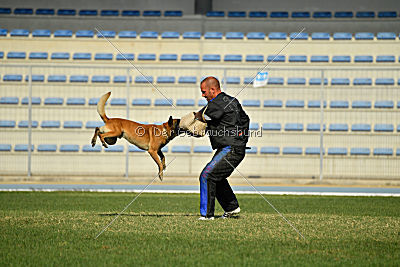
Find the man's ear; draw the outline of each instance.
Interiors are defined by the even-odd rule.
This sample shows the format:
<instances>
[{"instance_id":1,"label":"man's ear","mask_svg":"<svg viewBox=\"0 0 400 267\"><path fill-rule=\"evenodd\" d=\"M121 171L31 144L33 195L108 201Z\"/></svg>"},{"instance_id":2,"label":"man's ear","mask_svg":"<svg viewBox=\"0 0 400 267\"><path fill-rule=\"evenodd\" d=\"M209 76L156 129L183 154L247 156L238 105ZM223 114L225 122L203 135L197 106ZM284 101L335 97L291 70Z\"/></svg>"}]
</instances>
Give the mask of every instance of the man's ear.
<instances>
[{"instance_id":1,"label":"man's ear","mask_svg":"<svg viewBox=\"0 0 400 267\"><path fill-rule=\"evenodd\" d=\"M168 121L168 125L171 127L173 125L173 121L172 116L170 116Z\"/></svg>"}]
</instances>

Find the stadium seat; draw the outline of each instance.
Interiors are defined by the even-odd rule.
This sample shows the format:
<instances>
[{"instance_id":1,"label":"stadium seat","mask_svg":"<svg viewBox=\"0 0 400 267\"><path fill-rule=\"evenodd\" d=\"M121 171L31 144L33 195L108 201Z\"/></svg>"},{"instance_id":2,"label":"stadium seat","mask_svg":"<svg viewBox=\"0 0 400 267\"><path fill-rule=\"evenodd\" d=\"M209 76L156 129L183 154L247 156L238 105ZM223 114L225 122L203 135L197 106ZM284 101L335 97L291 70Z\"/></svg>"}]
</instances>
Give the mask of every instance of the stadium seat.
<instances>
[{"instance_id":1,"label":"stadium seat","mask_svg":"<svg viewBox=\"0 0 400 267\"><path fill-rule=\"evenodd\" d=\"M84 126L83 125L82 121L64 121L64 123L63 127L69 129L80 129Z\"/></svg>"},{"instance_id":2,"label":"stadium seat","mask_svg":"<svg viewBox=\"0 0 400 267\"><path fill-rule=\"evenodd\" d=\"M192 31L190 32L184 32L182 35L183 39L199 39L201 38L201 34L200 32L196 32Z\"/></svg>"},{"instance_id":3,"label":"stadium seat","mask_svg":"<svg viewBox=\"0 0 400 267\"><path fill-rule=\"evenodd\" d=\"M208 11L206 14L207 17L223 17L225 16L225 12L223 11Z\"/></svg>"},{"instance_id":4,"label":"stadium seat","mask_svg":"<svg viewBox=\"0 0 400 267\"><path fill-rule=\"evenodd\" d=\"M396 156L400 156L400 148L397 148L396 152Z\"/></svg>"},{"instance_id":5,"label":"stadium seat","mask_svg":"<svg viewBox=\"0 0 400 267\"><path fill-rule=\"evenodd\" d=\"M378 13L378 18L396 18L397 16L397 12L395 11L381 11L379 12Z\"/></svg>"},{"instance_id":6,"label":"stadium seat","mask_svg":"<svg viewBox=\"0 0 400 267\"><path fill-rule=\"evenodd\" d=\"M66 75L49 75L47 81L50 82L66 82Z\"/></svg>"},{"instance_id":7,"label":"stadium seat","mask_svg":"<svg viewBox=\"0 0 400 267\"><path fill-rule=\"evenodd\" d=\"M51 31L46 29L36 29L32 31L32 37L50 37L51 35Z\"/></svg>"},{"instance_id":8,"label":"stadium seat","mask_svg":"<svg viewBox=\"0 0 400 267\"><path fill-rule=\"evenodd\" d=\"M281 124L279 123L263 123L262 126L263 130L268 131L280 131L281 129Z\"/></svg>"},{"instance_id":9,"label":"stadium seat","mask_svg":"<svg viewBox=\"0 0 400 267\"><path fill-rule=\"evenodd\" d=\"M86 100L84 99L86 98L78 97L80 98L76 97L71 97L67 99L66 104L69 105L85 105Z\"/></svg>"},{"instance_id":10,"label":"stadium seat","mask_svg":"<svg viewBox=\"0 0 400 267\"><path fill-rule=\"evenodd\" d=\"M96 145L93 147L90 145L83 145L82 148L82 152L101 152L102 148L102 146L100 145Z\"/></svg>"},{"instance_id":11,"label":"stadium seat","mask_svg":"<svg viewBox=\"0 0 400 267\"><path fill-rule=\"evenodd\" d=\"M309 100L308 103L307 107L310 108L320 108L321 106L321 101L319 100ZM324 108L326 108L327 104L326 105L326 101L324 101Z\"/></svg>"},{"instance_id":12,"label":"stadium seat","mask_svg":"<svg viewBox=\"0 0 400 267\"><path fill-rule=\"evenodd\" d=\"M227 32L225 36L226 39L244 39L244 33L240 32Z\"/></svg>"},{"instance_id":13,"label":"stadium seat","mask_svg":"<svg viewBox=\"0 0 400 267\"><path fill-rule=\"evenodd\" d=\"M264 40L266 35L264 34L266 33L260 32L249 32L247 35L247 39L250 40Z\"/></svg>"},{"instance_id":14,"label":"stadium seat","mask_svg":"<svg viewBox=\"0 0 400 267\"><path fill-rule=\"evenodd\" d=\"M288 12L284 11L275 11L270 13L270 18L288 18L289 15Z\"/></svg>"},{"instance_id":15,"label":"stadium seat","mask_svg":"<svg viewBox=\"0 0 400 267\"><path fill-rule=\"evenodd\" d=\"M44 75L32 75L32 77L31 81L34 82L44 82L45 79ZM28 82L29 82L29 75L26 75L25 77L25 81Z\"/></svg>"},{"instance_id":16,"label":"stadium seat","mask_svg":"<svg viewBox=\"0 0 400 267\"><path fill-rule=\"evenodd\" d=\"M153 76L146 76L138 75L140 76L136 76L135 79L135 83L153 83Z\"/></svg>"},{"instance_id":17,"label":"stadium seat","mask_svg":"<svg viewBox=\"0 0 400 267\"><path fill-rule=\"evenodd\" d=\"M282 101L283 100L264 100L264 107L274 107L281 108L283 106Z\"/></svg>"},{"instance_id":18,"label":"stadium seat","mask_svg":"<svg viewBox=\"0 0 400 267\"><path fill-rule=\"evenodd\" d=\"M331 85L348 85L350 84L350 80L347 78L332 78L331 81Z\"/></svg>"},{"instance_id":19,"label":"stadium seat","mask_svg":"<svg viewBox=\"0 0 400 267\"><path fill-rule=\"evenodd\" d=\"M203 61L219 61L221 60L221 56L218 54L204 54L203 57Z\"/></svg>"},{"instance_id":20,"label":"stadium seat","mask_svg":"<svg viewBox=\"0 0 400 267\"><path fill-rule=\"evenodd\" d=\"M71 75L69 81L69 82L73 83L76 82L87 83L88 81L88 76L86 75Z\"/></svg>"},{"instance_id":21,"label":"stadium seat","mask_svg":"<svg viewBox=\"0 0 400 267\"><path fill-rule=\"evenodd\" d=\"M113 58L113 54L111 53L96 53L94 59L97 60L112 60Z\"/></svg>"},{"instance_id":22,"label":"stadium seat","mask_svg":"<svg viewBox=\"0 0 400 267\"><path fill-rule=\"evenodd\" d=\"M353 12L349 11L337 11L339 12L335 12L334 15L335 18L353 18L354 14L353 16Z\"/></svg>"},{"instance_id":23,"label":"stadium seat","mask_svg":"<svg viewBox=\"0 0 400 267\"><path fill-rule=\"evenodd\" d=\"M338 147L334 147L332 148L328 148L328 155L347 155L347 148Z\"/></svg>"},{"instance_id":24,"label":"stadium seat","mask_svg":"<svg viewBox=\"0 0 400 267\"><path fill-rule=\"evenodd\" d=\"M141 37L139 38L143 38L150 39L148 38L154 39L158 38L158 32L152 31L143 31L145 32L141 32L139 36Z\"/></svg>"},{"instance_id":25,"label":"stadium seat","mask_svg":"<svg viewBox=\"0 0 400 267\"><path fill-rule=\"evenodd\" d=\"M29 30L23 29L14 29L10 31L10 36L13 37L28 37L29 35Z\"/></svg>"},{"instance_id":26,"label":"stadium seat","mask_svg":"<svg viewBox=\"0 0 400 267\"><path fill-rule=\"evenodd\" d=\"M52 61L54 59L63 59L68 60L70 58L70 54L67 52L55 52L51 54L51 57Z\"/></svg>"},{"instance_id":27,"label":"stadium seat","mask_svg":"<svg viewBox=\"0 0 400 267\"><path fill-rule=\"evenodd\" d=\"M348 126L347 124L343 124L333 123L329 125L329 131L334 132L338 132L336 131L344 132L342 131L347 132L348 130Z\"/></svg>"},{"instance_id":28,"label":"stadium seat","mask_svg":"<svg viewBox=\"0 0 400 267\"><path fill-rule=\"evenodd\" d=\"M158 76L157 79L157 83L175 83L175 76Z\"/></svg>"},{"instance_id":29,"label":"stadium seat","mask_svg":"<svg viewBox=\"0 0 400 267\"><path fill-rule=\"evenodd\" d=\"M138 55L138 60L141 60L152 61L156 60L156 54L150 53L142 53Z\"/></svg>"},{"instance_id":30,"label":"stadium seat","mask_svg":"<svg viewBox=\"0 0 400 267\"><path fill-rule=\"evenodd\" d=\"M357 100L352 102L352 108L371 108L371 103L372 102L368 101Z\"/></svg>"},{"instance_id":31,"label":"stadium seat","mask_svg":"<svg viewBox=\"0 0 400 267\"><path fill-rule=\"evenodd\" d=\"M377 39L380 40L395 40L396 38L396 34L393 32L378 32L377 35Z\"/></svg>"},{"instance_id":32,"label":"stadium seat","mask_svg":"<svg viewBox=\"0 0 400 267\"><path fill-rule=\"evenodd\" d=\"M121 31L118 33L118 37L121 38L136 38L137 36L137 32L135 31Z\"/></svg>"},{"instance_id":33,"label":"stadium seat","mask_svg":"<svg viewBox=\"0 0 400 267\"><path fill-rule=\"evenodd\" d=\"M101 11L100 15L103 16L108 16L106 17L113 16L119 16L119 11L117 10L101 10Z\"/></svg>"},{"instance_id":34,"label":"stadium seat","mask_svg":"<svg viewBox=\"0 0 400 267\"><path fill-rule=\"evenodd\" d=\"M303 124L299 123L286 123L284 129L286 131L303 131L304 129Z\"/></svg>"},{"instance_id":35,"label":"stadium seat","mask_svg":"<svg viewBox=\"0 0 400 267\"><path fill-rule=\"evenodd\" d=\"M172 146L171 152L174 153L190 153L191 149L190 146L182 145L175 145L177 146Z\"/></svg>"},{"instance_id":36,"label":"stadium seat","mask_svg":"<svg viewBox=\"0 0 400 267\"><path fill-rule=\"evenodd\" d=\"M267 12L261 11L250 11L249 13L249 17L252 18L266 18L267 16Z\"/></svg>"},{"instance_id":37,"label":"stadium seat","mask_svg":"<svg viewBox=\"0 0 400 267\"><path fill-rule=\"evenodd\" d=\"M330 34L326 32L313 32L311 36L312 40L330 40Z\"/></svg>"},{"instance_id":38,"label":"stadium seat","mask_svg":"<svg viewBox=\"0 0 400 267\"><path fill-rule=\"evenodd\" d=\"M373 153L373 155L378 156L392 156L393 154L393 149L391 148L374 148Z\"/></svg>"},{"instance_id":39,"label":"stadium seat","mask_svg":"<svg viewBox=\"0 0 400 267\"><path fill-rule=\"evenodd\" d=\"M269 62L273 61L274 62L285 62L286 58L286 56L284 55L268 55L267 60Z\"/></svg>"},{"instance_id":40,"label":"stadium seat","mask_svg":"<svg viewBox=\"0 0 400 267\"><path fill-rule=\"evenodd\" d=\"M156 106L172 106L173 104L173 100L171 99L159 98L161 99L155 99L154 104Z\"/></svg>"},{"instance_id":41,"label":"stadium seat","mask_svg":"<svg viewBox=\"0 0 400 267\"><path fill-rule=\"evenodd\" d=\"M194 84L198 81L197 80L196 76L180 76L178 80L178 83L184 83Z\"/></svg>"},{"instance_id":42,"label":"stadium seat","mask_svg":"<svg viewBox=\"0 0 400 267\"><path fill-rule=\"evenodd\" d=\"M193 151L195 153L212 153L213 151L211 147L212 146L194 146Z\"/></svg>"},{"instance_id":43,"label":"stadium seat","mask_svg":"<svg viewBox=\"0 0 400 267\"><path fill-rule=\"evenodd\" d=\"M250 130L254 131L259 129L259 123L250 123L249 127L249 131Z\"/></svg>"},{"instance_id":44,"label":"stadium seat","mask_svg":"<svg viewBox=\"0 0 400 267\"><path fill-rule=\"evenodd\" d=\"M41 98L39 97L32 97L32 101L31 99L32 105L40 105L41 103ZM25 105L28 105L29 103L29 99L28 97L24 97L23 99L22 97L21 104Z\"/></svg>"},{"instance_id":45,"label":"stadium seat","mask_svg":"<svg viewBox=\"0 0 400 267\"><path fill-rule=\"evenodd\" d=\"M228 54L224 56L224 61L229 62L241 62L242 60L242 55L232 54Z\"/></svg>"},{"instance_id":46,"label":"stadium seat","mask_svg":"<svg viewBox=\"0 0 400 267\"><path fill-rule=\"evenodd\" d=\"M181 61L199 61L199 55L197 54L182 54L181 57Z\"/></svg>"},{"instance_id":47,"label":"stadium seat","mask_svg":"<svg viewBox=\"0 0 400 267\"><path fill-rule=\"evenodd\" d=\"M1 97L0 100L0 104L4 104L17 105L19 102L19 98L17 97Z\"/></svg>"},{"instance_id":48,"label":"stadium seat","mask_svg":"<svg viewBox=\"0 0 400 267\"><path fill-rule=\"evenodd\" d=\"M55 144L40 144L39 146L38 144L37 151L40 152L56 152L57 150L57 145Z\"/></svg>"},{"instance_id":49,"label":"stadium seat","mask_svg":"<svg viewBox=\"0 0 400 267\"><path fill-rule=\"evenodd\" d=\"M365 86L368 85L372 85L372 79L370 78L354 78L353 83L353 85L361 85Z\"/></svg>"},{"instance_id":50,"label":"stadium seat","mask_svg":"<svg viewBox=\"0 0 400 267\"><path fill-rule=\"evenodd\" d=\"M241 18L245 18L246 16L246 12L244 11L229 11L228 13L228 17Z\"/></svg>"},{"instance_id":51,"label":"stadium seat","mask_svg":"<svg viewBox=\"0 0 400 267\"><path fill-rule=\"evenodd\" d=\"M132 100L132 105L135 106L150 106L151 104L151 99L145 98L137 98Z\"/></svg>"},{"instance_id":52,"label":"stadium seat","mask_svg":"<svg viewBox=\"0 0 400 267\"><path fill-rule=\"evenodd\" d=\"M183 13L182 11L178 10L166 10L168 11L164 11L164 17L182 17Z\"/></svg>"},{"instance_id":53,"label":"stadium seat","mask_svg":"<svg viewBox=\"0 0 400 267\"><path fill-rule=\"evenodd\" d=\"M0 14L3 14L1 15L6 14L11 14L12 12L11 13L11 8L0 8Z\"/></svg>"},{"instance_id":54,"label":"stadium seat","mask_svg":"<svg viewBox=\"0 0 400 267\"><path fill-rule=\"evenodd\" d=\"M242 105L245 107L260 107L260 100L243 100Z\"/></svg>"},{"instance_id":55,"label":"stadium seat","mask_svg":"<svg viewBox=\"0 0 400 267\"><path fill-rule=\"evenodd\" d=\"M310 58L310 62L313 63L318 62L316 63L323 62L329 62L329 56L327 55L312 55Z\"/></svg>"},{"instance_id":56,"label":"stadium seat","mask_svg":"<svg viewBox=\"0 0 400 267\"><path fill-rule=\"evenodd\" d=\"M145 10L142 15L146 17L160 17L161 15L161 11L157 10Z\"/></svg>"},{"instance_id":57,"label":"stadium seat","mask_svg":"<svg viewBox=\"0 0 400 267\"><path fill-rule=\"evenodd\" d=\"M77 52L73 54L73 60L91 60L91 53L85 53Z\"/></svg>"},{"instance_id":58,"label":"stadium seat","mask_svg":"<svg viewBox=\"0 0 400 267\"><path fill-rule=\"evenodd\" d=\"M110 81L110 76L106 75L94 75L93 77L92 75L91 82L94 83L109 83Z\"/></svg>"},{"instance_id":59,"label":"stadium seat","mask_svg":"<svg viewBox=\"0 0 400 267\"><path fill-rule=\"evenodd\" d=\"M28 150L28 145L26 144L16 144L14 147L14 151L17 152L27 152ZM31 151L34 151L34 145L31 145Z\"/></svg>"},{"instance_id":60,"label":"stadium seat","mask_svg":"<svg viewBox=\"0 0 400 267\"><path fill-rule=\"evenodd\" d=\"M198 103L198 106L202 107L207 105L207 103L208 103L206 99L202 98L200 100L199 98L197 105Z\"/></svg>"},{"instance_id":61,"label":"stadium seat","mask_svg":"<svg viewBox=\"0 0 400 267\"><path fill-rule=\"evenodd\" d=\"M272 85L283 85L284 83L284 78L282 77L271 77L267 80L267 84Z\"/></svg>"},{"instance_id":62,"label":"stadium seat","mask_svg":"<svg viewBox=\"0 0 400 267\"><path fill-rule=\"evenodd\" d=\"M394 102L392 101L376 101L374 106L375 108L384 109L390 109L394 108Z\"/></svg>"},{"instance_id":63,"label":"stadium seat","mask_svg":"<svg viewBox=\"0 0 400 267\"><path fill-rule=\"evenodd\" d=\"M19 15L32 15L33 13L33 9L31 8L15 8L14 10L14 14Z\"/></svg>"},{"instance_id":64,"label":"stadium seat","mask_svg":"<svg viewBox=\"0 0 400 267\"><path fill-rule=\"evenodd\" d=\"M134 54L132 53L124 53L122 54L117 54L116 59L117 60L134 60Z\"/></svg>"},{"instance_id":65,"label":"stadium seat","mask_svg":"<svg viewBox=\"0 0 400 267\"><path fill-rule=\"evenodd\" d=\"M290 34L290 39L293 40L308 40L309 35L307 34L309 33L301 32L293 32L291 33Z\"/></svg>"},{"instance_id":66,"label":"stadium seat","mask_svg":"<svg viewBox=\"0 0 400 267\"><path fill-rule=\"evenodd\" d=\"M257 150L258 150L256 146L251 146L250 149L246 149L245 153L248 154L257 154Z\"/></svg>"},{"instance_id":67,"label":"stadium seat","mask_svg":"<svg viewBox=\"0 0 400 267\"><path fill-rule=\"evenodd\" d=\"M356 17L359 18L374 18L375 16L375 12L369 11L360 11L356 13Z\"/></svg>"},{"instance_id":68,"label":"stadium seat","mask_svg":"<svg viewBox=\"0 0 400 267\"><path fill-rule=\"evenodd\" d=\"M351 148L350 151L350 155L355 155L366 156L370 155L370 149L368 148Z\"/></svg>"},{"instance_id":69,"label":"stadium seat","mask_svg":"<svg viewBox=\"0 0 400 267\"><path fill-rule=\"evenodd\" d=\"M123 10L121 14L123 16L140 16L140 11L138 10Z\"/></svg>"},{"instance_id":70,"label":"stadium seat","mask_svg":"<svg viewBox=\"0 0 400 267\"><path fill-rule=\"evenodd\" d=\"M204 37L206 39L222 39L223 35L222 32L205 32Z\"/></svg>"},{"instance_id":71,"label":"stadium seat","mask_svg":"<svg viewBox=\"0 0 400 267\"><path fill-rule=\"evenodd\" d=\"M25 59L26 57L26 53L24 52L8 52L7 55L7 59Z\"/></svg>"},{"instance_id":72,"label":"stadium seat","mask_svg":"<svg viewBox=\"0 0 400 267\"><path fill-rule=\"evenodd\" d=\"M29 126L29 121L27 120L23 120L19 122L18 125L19 128L28 128ZM38 121L33 120L31 126L33 128L37 128L39 124Z\"/></svg>"},{"instance_id":73,"label":"stadium seat","mask_svg":"<svg viewBox=\"0 0 400 267\"><path fill-rule=\"evenodd\" d=\"M14 128L16 126L16 122L13 120L0 120L0 128Z\"/></svg>"},{"instance_id":74,"label":"stadium seat","mask_svg":"<svg viewBox=\"0 0 400 267\"><path fill-rule=\"evenodd\" d=\"M97 37L100 38L115 38L116 34L116 32L114 31L101 31L97 33Z\"/></svg>"},{"instance_id":75,"label":"stadium seat","mask_svg":"<svg viewBox=\"0 0 400 267\"><path fill-rule=\"evenodd\" d=\"M310 12L299 11L295 11L291 13L291 17L294 18L310 18Z\"/></svg>"},{"instance_id":76,"label":"stadium seat","mask_svg":"<svg viewBox=\"0 0 400 267\"><path fill-rule=\"evenodd\" d=\"M334 55L336 56L332 56L332 62L347 63L351 62L351 57L347 55Z\"/></svg>"},{"instance_id":77,"label":"stadium seat","mask_svg":"<svg viewBox=\"0 0 400 267\"><path fill-rule=\"evenodd\" d=\"M104 148L104 151L107 152L123 152L124 150L124 146L122 145L112 145L107 148Z\"/></svg>"},{"instance_id":78,"label":"stadium seat","mask_svg":"<svg viewBox=\"0 0 400 267\"><path fill-rule=\"evenodd\" d=\"M289 62L307 62L307 56L305 55L290 55L289 58Z\"/></svg>"},{"instance_id":79,"label":"stadium seat","mask_svg":"<svg viewBox=\"0 0 400 267\"><path fill-rule=\"evenodd\" d=\"M308 125L307 123L306 130L309 131L320 131L321 129L320 125L321 126L319 123L309 123ZM327 130L326 129L326 125L324 123L323 127L323 131Z\"/></svg>"},{"instance_id":80,"label":"stadium seat","mask_svg":"<svg viewBox=\"0 0 400 267\"><path fill-rule=\"evenodd\" d=\"M394 85L394 79L392 78L376 78L375 83L375 85Z\"/></svg>"},{"instance_id":81,"label":"stadium seat","mask_svg":"<svg viewBox=\"0 0 400 267\"><path fill-rule=\"evenodd\" d=\"M313 18L330 18L332 17L332 13L329 11L324 12L322 11L318 11L313 13Z\"/></svg>"},{"instance_id":82,"label":"stadium seat","mask_svg":"<svg viewBox=\"0 0 400 267\"><path fill-rule=\"evenodd\" d=\"M333 40L351 40L352 38L352 33L346 32L335 32L333 35Z\"/></svg>"},{"instance_id":83,"label":"stadium seat","mask_svg":"<svg viewBox=\"0 0 400 267\"><path fill-rule=\"evenodd\" d=\"M248 85L248 84L252 84L253 83L253 79L256 77L245 77L243 81L243 84Z\"/></svg>"},{"instance_id":84,"label":"stadium seat","mask_svg":"<svg viewBox=\"0 0 400 267\"><path fill-rule=\"evenodd\" d=\"M287 84L290 85L305 85L306 83L306 79L304 78L289 77L287 80Z\"/></svg>"},{"instance_id":85,"label":"stadium seat","mask_svg":"<svg viewBox=\"0 0 400 267\"><path fill-rule=\"evenodd\" d=\"M97 120L99 121L87 121L85 127L88 129L92 129L97 127L101 127L104 126L104 122Z\"/></svg>"},{"instance_id":86,"label":"stadium seat","mask_svg":"<svg viewBox=\"0 0 400 267\"><path fill-rule=\"evenodd\" d=\"M83 9L85 10L80 10L79 13L80 16L96 16L98 15L98 11L96 10L91 10Z\"/></svg>"},{"instance_id":87,"label":"stadium seat","mask_svg":"<svg viewBox=\"0 0 400 267\"><path fill-rule=\"evenodd\" d=\"M5 29L0 28L0 36L7 36L8 31L9 30Z\"/></svg>"},{"instance_id":88,"label":"stadium seat","mask_svg":"<svg viewBox=\"0 0 400 267\"><path fill-rule=\"evenodd\" d=\"M47 97L46 99L45 97L44 104L47 105L62 105L64 101L64 99L60 97Z\"/></svg>"},{"instance_id":89,"label":"stadium seat","mask_svg":"<svg viewBox=\"0 0 400 267\"><path fill-rule=\"evenodd\" d=\"M304 104L304 100L287 100L286 103L286 107L289 108L304 108L305 102Z\"/></svg>"},{"instance_id":90,"label":"stadium seat","mask_svg":"<svg viewBox=\"0 0 400 267\"><path fill-rule=\"evenodd\" d=\"M354 57L354 62L357 63L363 62L372 63L373 61L373 56L367 55L357 55L355 56Z\"/></svg>"},{"instance_id":91,"label":"stadium seat","mask_svg":"<svg viewBox=\"0 0 400 267\"><path fill-rule=\"evenodd\" d=\"M374 34L370 32L358 32L356 33L355 34L355 39L358 40L374 40Z\"/></svg>"},{"instance_id":92,"label":"stadium seat","mask_svg":"<svg viewBox=\"0 0 400 267\"><path fill-rule=\"evenodd\" d=\"M29 55L29 59L47 59L48 57L48 53L46 52L31 52Z\"/></svg>"},{"instance_id":93,"label":"stadium seat","mask_svg":"<svg viewBox=\"0 0 400 267\"><path fill-rule=\"evenodd\" d=\"M303 151L304 150L300 147L283 147L282 152L282 154L295 155L301 155Z\"/></svg>"},{"instance_id":94,"label":"stadium seat","mask_svg":"<svg viewBox=\"0 0 400 267\"><path fill-rule=\"evenodd\" d=\"M76 30L75 37L80 38L92 38L94 36L94 32L91 30L78 30L77 32Z\"/></svg>"},{"instance_id":95,"label":"stadium seat","mask_svg":"<svg viewBox=\"0 0 400 267\"><path fill-rule=\"evenodd\" d=\"M3 80L4 82L8 81L17 82L22 81L22 75L18 74L6 74L3 76Z\"/></svg>"},{"instance_id":96,"label":"stadium seat","mask_svg":"<svg viewBox=\"0 0 400 267\"><path fill-rule=\"evenodd\" d=\"M265 147L261 147L260 152L262 154L278 154L280 153L280 149L279 147L271 146L263 146Z\"/></svg>"},{"instance_id":97,"label":"stadium seat","mask_svg":"<svg viewBox=\"0 0 400 267\"><path fill-rule=\"evenodd\" d=\"M0 144L0 152L10 152L12 147L11 144Z\"/></svg>"},{"instance_id":98,"label":"stadium seat","mask_svg":"<svg viewBox=\"0 0 400 267\"><path fill-rule=\"evenodd\" d=\"M375 124L374 128L374 132L393 132L394 130L394 126L391 124Z\"/></svg>"},{"instance_id":99,"label":"stadium seat","mask_svg":"<svg viewBox=\"0 0 400 267\"><path fill-rule=\"evenodd\" d=\"M136 152L134 153L139 152L145 152L145 150L143 150L133 145L129 145L129 152Z\"/></svg>"},{"instance_id":100,"label":"stadium seat","mask_svg":"<svg viewBox=\"0 0 400 267\"><path fill-rule=\"evenodd\" d=\"M240 77L227 77L226 79L226 83L229 84L240 84Z\"/></svg>"},{"instance_id":101,"label":"stadium seat","mask_svg":"<svg viewBox=\"0 0 400 267\"><path fill-rule=\"evenodd\" d=\"M127 103L125 98L112 98L110 102L110 105L115 106L125 106L126 104Z\"/></svg>"},{"instance_id":102,"label":"stadium seat","mask_svg":"<svg viewBox=\"0 0 400 267\"><path fill-rule=\"evenodd\" d=\"M287 34L284 32L272 32L268 34L268 39L273 40L286 40L287 38ZM263 37L262 39L264 39Z\"/></svg>"},{"instance_id":103,"label":"stadium seat","mask_svg":"<svg viewBox=\"0 0 400 267\"><path fill-rule=\"evenodd\" d=\"M376 62L379 63L394 63L395 61L395 56L393 55L380 55L376 56Z\"/></svg>"},{"instance_id":104,"label":"stadium seat","mask_svg":"<svg viewBox=\"0 0 400 267\"><path fill-rule=\"evenodd\" d=\"M178 39L180 36L179 32L171 31L164 31L166 32L162 32L161 37L161 38L166 39Z\"/></svg>"},{"instance_id":105,"label":"stadium seat","mask_svg":"<svg viewBox=\"0 0 400 267\"><path fill-rule=\"evenodd\" d=\"M306 147L305 150L305 155L320 155L321 151L320 147ZM324 156L325 152L325 149L322 149L322 153Z\"/></svg>"},{"instance_id":106,"label":"stadium seat","mask_svg":"<svg viewBox=\"0 0 400 267\"><path fill-rule=\"evenodd\" d=\"M330 108L349 108L349 104L348 101L342 101L334 100L336 101L331 101L330 104Z\"/></svg>"},{"instance_id":107,"label":"stadium seat","mask_svg":"<svg viewBox=\"0 0 400 267\"><path fill-rule=\"evenodd\" d=\"M44 128L60 128L60 121L56 120L44 120L43 122L42 120L41 127Z\"/></svg>"},{"instance_id":108,"label":"stadium seat","mask_svg":"<svg viewBox=\"0 0 400 267\"><path fill-rule=\"evenodd\" d=\"M62 16L75 16L76 14L76 10L72 9L58 9L57 14L57 15Z\"/></svg>"},{"instance_id":109,"label":"stadium seat","mask_svg":"<svg viewBox=\"0 0 400 267\"><path fill-rule=\"evenodd\" d=\"M64 145L60 145L59 151L62 152L79 152L79 145L75 144L62 144Z\"/></svg>"},{"instance_id":110,"label":"stadium seat","mask_svg":"<svg viewBox=\"0 0 400 267\"><path fill-rule=\"evenodd\" d=\"M195 104L195 100L193 99L177 99L176 104L178 106L194 106Z\"/></svg>"},{"instance_id":111,"label":"stadium seat","mask_svg":"<svg viewBox=\"0 0 400 267\"><path fill-rule=\"evenodd\" d=\"M246 55L246 62L263 62L264 60L264 56L262 55Z\"/></svg>"}]
</instances>

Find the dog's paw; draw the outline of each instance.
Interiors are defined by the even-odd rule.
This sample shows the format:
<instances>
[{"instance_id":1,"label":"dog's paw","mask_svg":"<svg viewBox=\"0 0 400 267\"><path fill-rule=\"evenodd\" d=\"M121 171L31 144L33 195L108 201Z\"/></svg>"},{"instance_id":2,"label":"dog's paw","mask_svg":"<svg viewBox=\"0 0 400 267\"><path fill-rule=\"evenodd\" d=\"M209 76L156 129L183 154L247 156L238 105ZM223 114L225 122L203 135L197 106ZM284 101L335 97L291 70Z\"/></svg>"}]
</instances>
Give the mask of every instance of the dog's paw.
<instances>
[{"instance_id":1,"label":"dog's paw","mask_svg":"<svg viewBox=\"0 0 400 267\"><path fill-rule=\"evenodd\" d=\"M105 142L103 143L101 144L106 148L108 148L108 146Z\"/></svg>"},{"instance_id":2,"label":"dog's paw","mask_svg":"<svg viewBox=\"0 0 400 267\"><path fill-rule=\"evenodd\" d=\"M158 175L161 182L163 179L163 172L159 172L159 173Z\"/></svg>"},{"instance_id":3,"label":"dog's paw","mask_svg":"<svg viewBox=\"0 0 400 267\"><path fill-rule=\"evenodd\" d=\"M92 139L91 144L93 148L96 144L96 140L94 139Z\"/></svg>"}]
</instances>

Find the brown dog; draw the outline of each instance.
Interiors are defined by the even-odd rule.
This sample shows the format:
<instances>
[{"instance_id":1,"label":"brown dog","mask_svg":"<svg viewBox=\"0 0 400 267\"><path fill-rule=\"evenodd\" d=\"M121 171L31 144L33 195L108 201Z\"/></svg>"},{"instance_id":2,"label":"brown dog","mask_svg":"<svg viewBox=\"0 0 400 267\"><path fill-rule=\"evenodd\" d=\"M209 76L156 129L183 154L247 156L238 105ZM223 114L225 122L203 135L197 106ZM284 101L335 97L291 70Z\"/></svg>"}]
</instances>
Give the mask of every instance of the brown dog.
<instances>
[{"instance_id":1,"label":"brown dog","mask_svg":"<svg viewBox=\"0 0 400 267\"><path fill-rule=\"evenodd\" d=\"M168 122L166 122L161 125L157 125L151 124L147 125L124 119L118 118L108 118L105 113L105 104L112 92L109 92L102 96L97 105L97 110L102 120L104 121L105 125L101 127L96 127L94 135L91 142L92 146L96 145L97 135L101 141L103 146L107 148L107 144L111 145L115 144L118 138L124 138L129 142L135 145L139 148L147 151L159 167L159 171L158 175L161 181L163 178L163 171L166 167L165 161L165 157L161 150L165 145L179 134L179 127L180 119L173 119L170 115Z\"/></svg>"}]
</instances>

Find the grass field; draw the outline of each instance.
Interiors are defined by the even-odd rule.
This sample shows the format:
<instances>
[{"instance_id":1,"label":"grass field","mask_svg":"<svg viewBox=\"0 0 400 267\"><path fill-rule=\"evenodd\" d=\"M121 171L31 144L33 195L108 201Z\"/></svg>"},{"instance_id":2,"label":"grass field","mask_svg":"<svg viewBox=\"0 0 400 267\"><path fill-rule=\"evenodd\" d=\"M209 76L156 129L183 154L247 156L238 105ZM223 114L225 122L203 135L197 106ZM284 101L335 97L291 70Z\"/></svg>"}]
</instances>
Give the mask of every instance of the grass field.
<instances>
[{"instance_id":1,"label":"grass field","mask_svg":"<svg viewBox=\"0 0 400 267\"><path fill-rule=\"evenodd\" d=\"M30 192L26 193L0 193L0 264L25 266L62 265L100 266L113 265L201 266L206 265L249 266L284 265L316 266L333 265L375 265L400 266L400 198L378 197L323 197L301 196L265 196L307 237L304 242L259 195L237 195L243 211L239 219L197 221L198 216L199 194L142 194L116 222L95 241L94 237L137 195L125 193L94 193L64 192L48 193ZM217 215L221 215L222 211L217 204Z\"/></svg>"}]
</instances>

